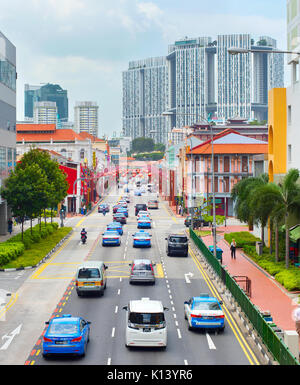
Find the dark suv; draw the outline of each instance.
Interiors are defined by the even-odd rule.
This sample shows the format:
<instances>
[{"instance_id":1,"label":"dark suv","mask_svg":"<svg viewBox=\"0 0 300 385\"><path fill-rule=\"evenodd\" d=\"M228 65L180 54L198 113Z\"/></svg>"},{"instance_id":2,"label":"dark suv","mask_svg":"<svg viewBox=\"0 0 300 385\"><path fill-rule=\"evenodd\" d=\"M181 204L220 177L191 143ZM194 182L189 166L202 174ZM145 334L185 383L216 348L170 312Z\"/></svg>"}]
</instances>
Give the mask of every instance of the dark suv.
<instances>
[{"instance_id":1,"label":"dark suv","mask_svg":"<svg viewBox=\"0 0 300 385\"><path fill-rule=\"evenodd\" d=\"M136 204L135 209L135 215L137 216L139 211L141 210L142 211L147 211L147 205L145 204Z\"/></svg>"},{"instance_id":2,"label":"dark suv","mask_svg":"<svg viewBox=\"0 0 300 385\"><path fill-rule=\"evenodd\" d=\"M166 251L168 256L173 255L182 255L186 257L188 256L188 240L187 236L180 234L172 234L165 238L167 241Z\"/></svg>"}]
</instances>

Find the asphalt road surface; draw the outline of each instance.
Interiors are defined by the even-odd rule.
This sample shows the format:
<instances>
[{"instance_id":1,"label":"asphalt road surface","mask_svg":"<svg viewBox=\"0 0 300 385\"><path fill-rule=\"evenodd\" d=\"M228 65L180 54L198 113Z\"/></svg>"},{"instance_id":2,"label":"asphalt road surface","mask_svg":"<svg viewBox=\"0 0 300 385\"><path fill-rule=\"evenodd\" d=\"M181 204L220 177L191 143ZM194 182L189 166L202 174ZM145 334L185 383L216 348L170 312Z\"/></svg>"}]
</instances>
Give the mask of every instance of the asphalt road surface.
<instances>
[{"instance_id":1,"label":"asphalt road surface","mask_svg":"<svg viewBox=\"0 0 300 385\"><path fill-rule=\"evenodd\" d=\"M7 343L4 349L0 345L0 362L7 364L20 363L30 365L211 365L256 365L263 362L259 354L243 334L234 317L227 308L225 314L225 331L220 333L201 331L189 331L184 317L183 308L184 301L201 293L216 294L213 284L201 266L191 248L188 257L167 257L165 235L172 233L182 233L186 231L182 219L173 217L168 210L165 202L160 202L158 210L150 210L152 221L152 248L133 248L132 234L137 230L137 222L134 212L134 205L141 202L147 203L150 196L135 197L131 192L131 202L129 206L129 217L124 228L121 247L101 247L102 234L108 223L112 221L112 211L105 216L95 211L88 216L74 222L74 233L70 238L47 263L43 264L32 272L15 294L15 301L7 311L5 322L0 322L0 341ZM143 297L159 300L170 310L165 312L168 332L168 344L165 350L150 348L125 348L125 321L126 313L122 308L131 300ZM86 355L82 358L64 357L43 358L41 348L42 335L45 328L45 323L52 315L70 314L80 316L91 322L91 333ZM108 268L107 288L103 297L89 296L77 297L74 279L77 266L84 260L104 261ZM146 257L155 262L156 285L129 285L129 264L134 258ZM84 246L80 242L80 231L83 226L88 232L88 241ZM117 200L117 196L108 196L105 201L111 207ZM7 346L10 337L11 343Z\"/></svg>"}]
</instances>

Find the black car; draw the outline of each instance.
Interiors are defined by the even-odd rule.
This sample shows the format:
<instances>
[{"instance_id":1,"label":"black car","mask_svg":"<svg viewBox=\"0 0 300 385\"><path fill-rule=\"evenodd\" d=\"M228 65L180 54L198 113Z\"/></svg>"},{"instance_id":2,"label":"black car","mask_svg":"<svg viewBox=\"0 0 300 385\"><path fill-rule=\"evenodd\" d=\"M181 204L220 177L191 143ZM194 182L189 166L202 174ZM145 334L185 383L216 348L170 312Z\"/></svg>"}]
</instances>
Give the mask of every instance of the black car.
<instances>
[{"instance_id":1,"label":"black car","mask_svg":"<svg viewBox=\"0 0 300 385\"><path fill-rule=\"evenodd\" d=\"M147 211L147 205L145 204L136 204L135 209L135 215L137 216L140 210L141 211Z\"/></svg>"},{"instance_id":2,"label":"black car","mask_svg":"<svg viewBox=\"0 0 300 385\"><path fill-rule=\"evenodd\" d=\"M194 219L194 228L202 227L206 226L210 226L210 223L205 221L203 218L204 217L195 216ZM184 222L184 223L186 227L190 227L191 225L191 216L187 216Z\"/></svg>"},{"instance_id":3,"label":"black car","mask_svg":"<svg viewBox=\"0 0 300 385\"><path fill-rule=\"evenodd\" d=\"M186 235L180 234L172 234L165 238L167 241L166 251L168 256L175 255L181 255L187 257L188 255L188 239Z\"/></svg>"},{"instance_id":4,"label":"black car","mask_svg":"<svg viewBox=\"0 0 300 385\"><path fill-rule=\"evenodd\" d=\"M103 213L105 210L105 212L109 212L109 205L107 204L100 204L98 207L98 213Z\"/></svg>"}]
</instances>

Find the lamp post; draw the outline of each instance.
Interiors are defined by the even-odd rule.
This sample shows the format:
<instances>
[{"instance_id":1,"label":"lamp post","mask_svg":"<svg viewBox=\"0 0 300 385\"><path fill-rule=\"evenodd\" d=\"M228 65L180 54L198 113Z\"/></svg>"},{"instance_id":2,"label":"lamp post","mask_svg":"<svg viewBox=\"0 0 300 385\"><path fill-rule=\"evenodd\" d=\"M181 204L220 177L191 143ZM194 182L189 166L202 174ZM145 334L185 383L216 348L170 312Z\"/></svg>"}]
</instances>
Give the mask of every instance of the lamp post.
<instances>
[{"instance_id":1,"label":"lamp post","mask_svg":"<svg viewBox=\"0 0 300 385\"><path fill-rule=\"evenodd\" d=\"M197 114L185 113L176 113L176 115L193 116L199 117L205 121L209 126L210 128L211 138L212 152L211 159L212 167L212 185L213 207L213 221L212 226L213 246L213 250L215 257L216 255L216 214L215 193L215 179L214 158L214 152L213 135L212 122L209 121L201 116ZM192 172L192 205L193 203L193 158L192 160L193 150L191 145ZM167 111L162 113L162 116L170 116L174 114L174 112ZM193 215L191 215L191 226L193 226ZM193 214L193 209L192 212Z\"/></svg>"}]
</instances>

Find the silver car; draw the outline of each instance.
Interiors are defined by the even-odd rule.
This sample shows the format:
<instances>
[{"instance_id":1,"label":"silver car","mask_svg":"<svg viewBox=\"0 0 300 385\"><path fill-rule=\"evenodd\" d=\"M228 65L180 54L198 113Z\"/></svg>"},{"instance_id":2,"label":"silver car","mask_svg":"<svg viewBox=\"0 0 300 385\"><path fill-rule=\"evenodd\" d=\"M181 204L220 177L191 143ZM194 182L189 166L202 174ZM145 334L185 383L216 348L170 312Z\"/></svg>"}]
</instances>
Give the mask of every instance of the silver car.
<instances>
[{"instance_id":1,"label":"silver car","mask_svg":"<svg viewBox=\"0 0 300 385\"><path fill-rule=\"evenodd\" d=\"M130 284L136 282L146 283L147 282L154 284L155 284L155 275L154 270L155 262L154 264L151 260L145 259L136 259L128 266L131 266L129 282Z\"/></svg>"}]
</instances>

